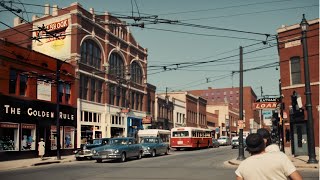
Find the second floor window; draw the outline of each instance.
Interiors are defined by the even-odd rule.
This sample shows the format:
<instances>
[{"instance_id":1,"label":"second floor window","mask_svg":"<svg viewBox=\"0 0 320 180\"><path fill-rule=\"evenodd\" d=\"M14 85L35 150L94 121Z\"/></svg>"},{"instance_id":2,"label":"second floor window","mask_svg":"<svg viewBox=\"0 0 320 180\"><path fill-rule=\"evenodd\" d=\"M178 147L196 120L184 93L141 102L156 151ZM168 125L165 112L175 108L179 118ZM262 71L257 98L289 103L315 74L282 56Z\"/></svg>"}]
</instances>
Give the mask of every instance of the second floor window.
<instances>
[{"instance_id":1,"label":"second floor window","mask_svg":"<svg viewBox=\"0 0 320 180\"><path fill-rule=\"evenodd\" d=\"M142 84L142 71L140 66L137 62L133 62L131 65L131 80L136 83L141 84Z\"/></svg>"},{"instance_id":2,"label":"second floor window","mask_svg":"<svg viewBox=\"0 0 320 180\"><path fill-rule=\"evenodd\" d=\"M20 71L13 69L10 70L9 88L9 94L14 94L24 96L26 96L28 79L27 75L24 74Z\"/></svg>"},{"instance_id":3,"label":"second floor window","mask_svg":"<svg viewBox=\"0 0 320 180\"><path fill-rule=\"evenodd\" d=\"M88 65L92 66L98 69L102 68L101 67L101 50L97 44L92 40L86 40L82 43L81 48L81 62Z\"/></svg>"},{"instance_id":4,"label":"second floor window","mask_svg":"<svg viewBox=\"0 0 320 180\"><path fill-rule=\"evenodd\" d=\"M124 78L124 74L125 70L124 62L120 55L116 53L112 53L109 60L109 65L110 65L109 69L109 73L112 75Z\"/></svg>"},{"instance_id":5,"label":"second floor window","mask_svg":"<svg viewBox=\"0 0 320 180\"><path fill-rule=\"evenodd\" d=\"M297 84L301 84L301 73L300 58L298 57L293 57L290 59L291 65L291 84L293 85Z\"/></svg>"}]
</instances>

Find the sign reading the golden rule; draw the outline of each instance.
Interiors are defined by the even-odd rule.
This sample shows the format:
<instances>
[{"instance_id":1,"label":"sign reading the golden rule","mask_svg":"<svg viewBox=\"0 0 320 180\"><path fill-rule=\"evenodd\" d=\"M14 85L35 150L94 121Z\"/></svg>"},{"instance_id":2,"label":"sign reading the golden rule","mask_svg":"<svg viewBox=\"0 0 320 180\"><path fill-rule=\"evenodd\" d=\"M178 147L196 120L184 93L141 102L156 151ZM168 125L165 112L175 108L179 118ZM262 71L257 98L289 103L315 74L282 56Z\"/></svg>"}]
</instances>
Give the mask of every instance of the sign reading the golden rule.
<instances>
[{"instance_id":1,"label":"sign reading the golden rule","mask_svg":"<svg viewBox=\"0 0 320 180\"><path fill-rule=\"evenodd\" d=\"M33 50L37 51L55 58L62 59L69 58L71 53L71 35L67 35L71 33L71 19L70 15L65 15L45 20L37 22L34 22L33 37L35 37L39 38L39 41L33 40L32 45ZM39 31L38 27L45 27L45 30L41 31Z\"/></svg>"}]
</instances>

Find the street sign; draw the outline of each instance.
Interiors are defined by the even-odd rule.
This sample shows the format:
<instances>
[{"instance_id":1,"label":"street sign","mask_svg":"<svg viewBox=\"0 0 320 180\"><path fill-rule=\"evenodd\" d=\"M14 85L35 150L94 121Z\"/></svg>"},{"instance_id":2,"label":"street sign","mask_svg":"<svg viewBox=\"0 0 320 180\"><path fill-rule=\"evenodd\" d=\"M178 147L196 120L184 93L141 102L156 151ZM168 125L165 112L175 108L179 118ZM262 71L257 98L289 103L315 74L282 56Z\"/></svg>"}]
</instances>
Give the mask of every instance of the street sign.
<instances>
[{"instance_id":1,"label":"street sign","mask_svg":"<svg viewBox=\"0 0 320 180\"><path fill-rule=\"evenodd\" d=\"M256 102L280 102L280 98L264 98L256 100Z\"/></svg>"},{"instance_id":2,"label":"street sign","mask_svg":"<svg viewBox=\"0 0 320 180\"><path fill-rule=\"evenodd\" d=\"M257 103L253 103L254 109L276 109L277 107L277 102L255 102Z\"/></svg>"},{"instance_id":3,"label":"street sign","mask_svg":"<svg viewBox=\"0 0 320 180\"><path fill-rule=\"evenodd\" d=\"M238 123L239 129L243 129L244 124L243 121L244 120L238 120Z\"/></svg>"}]
</instances>

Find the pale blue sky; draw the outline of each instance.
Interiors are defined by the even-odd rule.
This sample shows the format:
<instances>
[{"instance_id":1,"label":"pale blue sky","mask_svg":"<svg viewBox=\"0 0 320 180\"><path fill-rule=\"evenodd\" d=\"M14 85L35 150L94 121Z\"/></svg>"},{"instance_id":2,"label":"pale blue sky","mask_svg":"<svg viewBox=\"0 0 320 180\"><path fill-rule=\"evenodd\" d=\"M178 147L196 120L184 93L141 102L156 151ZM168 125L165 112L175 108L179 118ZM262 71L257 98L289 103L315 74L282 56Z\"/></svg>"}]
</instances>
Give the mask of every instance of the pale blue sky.
<instances>
[{"instance_id":1,"label":"pale blue sky","mask_svg":"<svg viewBox=\"0 0 320 180\"><path fill-rule=\"evenodd\" d=\"M164 92L167 86L170 90L182 90L214 88L239 87L239 78L238 73L231 77L232 71L239 71L239 46L246 46L260 41L220 37L215 36L230 36L265 41L267 36L220 30L195 28L184 26L161 24L145 25L146 28L130 27L135 38L140 45L148 49L148 66L165 66L169 69L177 66L166 66L170 64L179 64L185 62L208 61L235 55L236 57L225 59L215 62L153 74L164 69L160 67L148 69L148 82L158 87L156 92ZM177 20L181 22L214 27L274 35L281 25L289 25L300 23L303 13L308 20L319 18L319 0L241 0L145 0L136 0L141 17L147 14L157 15L164 19ZM274 67L244 72L244 86L251 86L258 96L260 95L260 86L262 86L265 95L278 95L278 88L279 70ZM94 8L97 13L110 12L125 15L131 15L132 9L131 0L79 0L85 9ZM244 55L244 69L251 68L278 61L277 46ZM65 7L76 1L44 0L20 0L21 2L42 5L49 3L51 7L55 3L60 7ZM14 17L11 12L5 11L0 6L0 20L12 26ZM44 13L43 7L24 5L25 9L29 12ZM268 46L261 44L244 48L244 53ZM147 29L153 28L192 33L208 34L211 36L195 35L161 30ZM31 19L33 13L24 13L22 17ZM135 16L138 16L136 6L133 0L133 8ZM17 7L24 8L18 4L13 4ZM125 21L133 23L130 19ZM1 29L6 28L0 24ZM226 78L218 80L221 76Z\"/></svg>"}]
</instances>

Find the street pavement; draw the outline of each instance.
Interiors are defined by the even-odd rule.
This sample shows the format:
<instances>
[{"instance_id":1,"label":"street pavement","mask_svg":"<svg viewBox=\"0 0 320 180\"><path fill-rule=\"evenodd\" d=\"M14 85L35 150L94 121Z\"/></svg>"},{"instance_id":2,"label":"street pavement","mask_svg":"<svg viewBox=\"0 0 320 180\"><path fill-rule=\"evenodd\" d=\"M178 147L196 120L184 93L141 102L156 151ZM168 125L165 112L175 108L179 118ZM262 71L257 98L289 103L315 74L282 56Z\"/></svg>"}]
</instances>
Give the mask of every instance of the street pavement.
<instances>
[{"instance_id":1,"label":"street pavement","mask_svg":"<svg viewBox=\"0 0 320 180\"><path fill-rule=\"evenodd\" d=\"M231 149L230 146L217 148L185 151L173 151L168 155L159 156L154 158L144 158L140 160L132 159L124 163L120 163L116 161L106 161L102 163L97 163L94 161L75 161L69 162L67 157L64 159L63 163L57 163L39 166L32 166L16 169L0 171L1 180L34 180L41 179L50 180L57 179L62 180L66 179L75 180L101 179L120 180L189 180L228 179L235 179L235 175L234 172L237 167L228 163L230 159L235 159L238 154L238 149ZM299 169L299 171L305 179L309 180L314 179L319 179L319 169Z\"/></svg>"}]
</instances>

